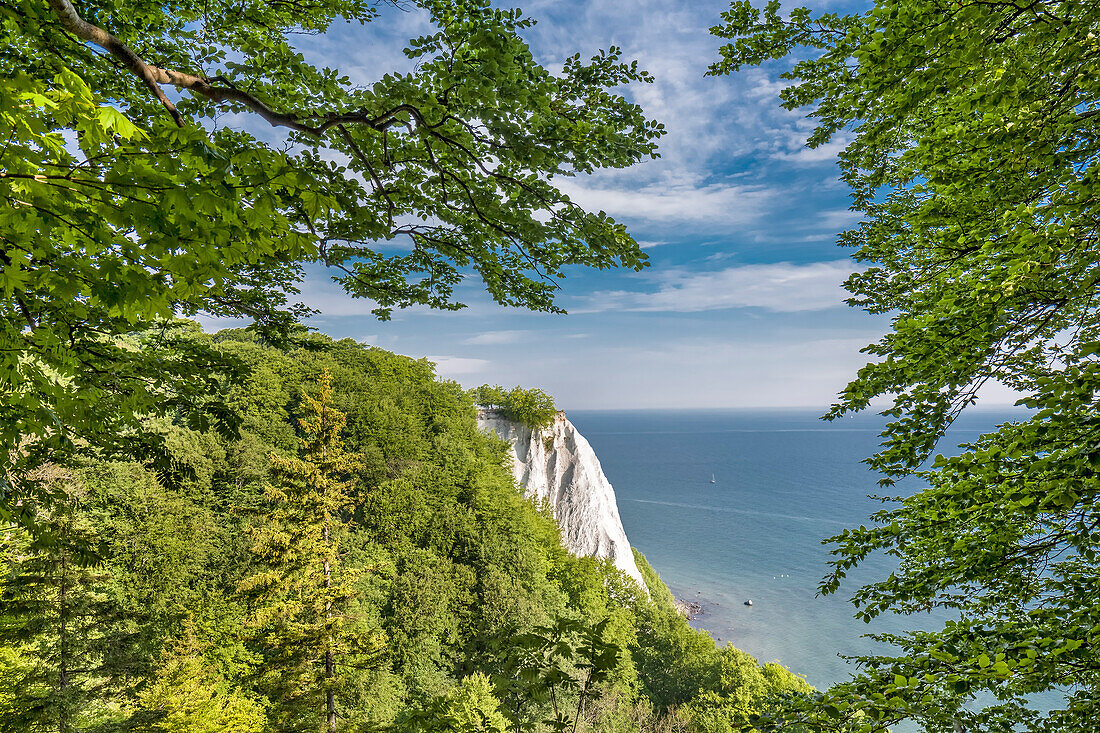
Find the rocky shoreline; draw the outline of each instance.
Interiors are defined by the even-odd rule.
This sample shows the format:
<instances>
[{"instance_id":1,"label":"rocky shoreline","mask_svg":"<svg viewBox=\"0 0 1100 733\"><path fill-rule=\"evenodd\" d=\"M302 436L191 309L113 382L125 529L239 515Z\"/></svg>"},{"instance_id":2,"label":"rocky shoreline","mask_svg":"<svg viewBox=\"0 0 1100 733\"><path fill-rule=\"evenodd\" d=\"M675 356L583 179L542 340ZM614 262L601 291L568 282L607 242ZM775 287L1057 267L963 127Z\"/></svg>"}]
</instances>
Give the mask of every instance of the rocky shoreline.
<instances>
[{"instance_id":1,"label":"rocky shoreline","mask_svg":"<svg viewBox=\"0 0 1100 733\"><path fill-rule=\"evenodd\" d=\"M674 605L677 611L689 621L693 620L704 614L704 610L701 603L694 601L689 601L677 598L674 601Z\"/></svg>"}]
</instances>

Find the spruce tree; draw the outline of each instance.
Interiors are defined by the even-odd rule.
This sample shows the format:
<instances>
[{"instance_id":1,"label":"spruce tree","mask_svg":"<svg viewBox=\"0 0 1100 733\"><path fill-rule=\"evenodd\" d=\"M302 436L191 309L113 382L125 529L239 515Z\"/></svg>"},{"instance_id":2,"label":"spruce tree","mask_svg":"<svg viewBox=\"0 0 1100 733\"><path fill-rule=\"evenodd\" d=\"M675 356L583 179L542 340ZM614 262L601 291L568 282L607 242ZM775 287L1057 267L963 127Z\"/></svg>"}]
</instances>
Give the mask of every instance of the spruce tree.
<instances>
[{"instance_id":1,"label":"spruce tree","mask_svg":"<svg viewBox=\"0 0 1100 733\"><path fill-rule=\"evenodd\" d=\"M28 535L15 529L0 535L0 555L5 572L0 593L0 647L16 652L25 663L18 668L8 703L0 711L0 731L50 731L69 733L90 723L89 710L101 695L111 676L108 664L109 631L114 614L106 592L104 571L92 564L86 549L94 542L91 524L80 510L84 487L68 470L49 465L38 471L35 480L47 484L56 500L48 510L34 510L40 524L49 530L49 541L32 541Z\"/></svg>"},{"instance_id":2,"label":"spruce tree","mask_svg":"<svg viewBox=\"0 0 1100 733\"><path fill-rule=\"evenodd\" d=\"M375 634L363 634L347 611L360 570L345 565L343 544L351 524L349 495L361 457L345 450L341 436L346 416L333 407L332 375L326 370L321 375L317 395L303 395L304 416L298 421L302 432L300 458L270 455L272 480L264 487L268 510L253 530L253 551L262 567L242 583L242 590L253 593L257 604L251 619L265 650L265 671L261 683L277 707L276 716L286 728L311 727L310 721L315 719L314 704L324 700L325 730L336 731L338 718L336 702L342 662L349 657L370 655L378 646Z\"/></svg>"},{"instance_id":3,"label":"spruce tree","mask_svg":"<svg viewBox=\"0 0 1100 733\"><path fill-rule=\"evenodd\" d=\"M260 733L265 730L266 720L262 708L258 703L232 687L204 657L205 650L196 637L194 624L190 620L184 625L183 633L166 648L155 678L140 694L139 701L143 710L155 716L153 728L158 733Z\"/></svg>"}]
</instances>

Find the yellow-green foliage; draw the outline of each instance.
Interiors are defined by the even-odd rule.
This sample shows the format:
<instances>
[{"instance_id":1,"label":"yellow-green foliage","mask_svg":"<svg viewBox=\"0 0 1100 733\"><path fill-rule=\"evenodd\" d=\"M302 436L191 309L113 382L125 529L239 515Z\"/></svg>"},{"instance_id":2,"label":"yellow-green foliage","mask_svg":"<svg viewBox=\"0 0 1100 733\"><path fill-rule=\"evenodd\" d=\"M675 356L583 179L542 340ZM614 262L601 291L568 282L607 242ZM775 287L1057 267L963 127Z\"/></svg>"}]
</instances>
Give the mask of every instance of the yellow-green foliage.
<instances>
[{"instance_id":1,"label":"yellow-green foliage","mask_svg":"<svg viewBox=\"0 0 1100 733\"><path fill-rule=\"evenodd\" d=\"M752 715L766 712L776 700L785 695L803 695L813 691L805 680L775 663L760 665L754 658L730 645L718 649L708 634L691 628L687 621L675 609L671 593L642 555L635 550L635 559L650 592L651 606L643 607L638 628L639 646L636 657L647 695L658 706L667 708L678 707L680 715L687 719L696 730L708 733L731 733L747 725Z\"/></svg>"},{"instance_id":2,"label":"yellow-green foliage","mask_svg":"<svg viewBox=\"0 0 1100 733\"><path fill-rule=\"evenodd\" d=\"M674 598L668 586L663 582L642 553L635 548L632 548L633 557L645 584L651 601L658 610L666 614L676 614Z\"/></svg>"},{"instance_id":3,"label":"yellow-green foliage","mask_svg":"<svg viewBox=\"0 0 1100 733\"><path fill-rule=\"evenodd\" d=\"M681 710L698 730L707 733L730 733L741 730L750 723L751 716L767 711L771 704L782 695L792 693L811 693L812 689L803 678L792 673L777 663L772 663L762 666L749 655L728 645L718 651L718 681L715 687L702 693L685 705Z\"/></svg>"},{"instance_id":4,"label":"yellow-green foliage","mask_svg":"<svg viewBox=\"0 0 1100 733\"><path fill-rule=\"evenodd\" d=\"M475 673L466 677L459 683L445 693L436 697L422 709L410 710L398 721L397 729L403 733L505 733L509 726L509 722L500 709L500 701L495 697L489 677L481 673Z\"/></svg>"},{"instance_id":5,"label":"yellow-green foliage","mask_svg":"<svg viewBox=\"0 0 1100 733\"><path fill-rule=\"evenodd\" d=\"M480 672L464 678L460 684L445 695L444 718L448 724L448 730L458 733L503 733L509 723L500 711L500 702L494 697L489 678Z\"/></svg>"},{"instance_id":6,"label":"yellow-green foliage","mask_svg":"<svg viewBox=\"0 0 1100 733\"><path fill-rule=\"evenodd\" d=\"M15 694L17 687L26 676L29 663L20 653L18 649L12 646L0 646L0 717L5 718L11 717L15 714L18 700Z\"/></svg>"},{"instance_id":7,"label":"yellow-green foliage","mask_svg":"<svg viewBox=\"0 0 1100 733\"><path fill-rule=\"evenodd\" d=\"M192 638L187 638L166 655L153 680L138 696L139 705L154 716L149 730L159 733L260 733L267 729L267 720L261 707L253 700L230 688L220 676L210 670L207 662L203 660Z\"/></svg>"}]
</instances>

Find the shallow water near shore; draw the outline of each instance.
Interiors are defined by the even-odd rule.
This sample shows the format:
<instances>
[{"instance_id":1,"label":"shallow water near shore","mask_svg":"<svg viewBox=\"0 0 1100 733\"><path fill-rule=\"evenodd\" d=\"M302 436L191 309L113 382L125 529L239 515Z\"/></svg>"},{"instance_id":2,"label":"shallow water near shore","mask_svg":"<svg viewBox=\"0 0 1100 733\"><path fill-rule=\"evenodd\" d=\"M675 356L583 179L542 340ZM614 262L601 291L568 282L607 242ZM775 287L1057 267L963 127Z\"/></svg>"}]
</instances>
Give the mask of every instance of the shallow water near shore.
<instances>
[{"instance_id":1,"label":"shallow water near shore","mask_svg":"<svg viewBox=\"0 0 1100 733\"><path fill-rule=\"evenodd\" d=\"M893 565L889 558L873 557L851 573L837 595L818 597L817 585L828 570L828 550L820 540L861 524L883 504L866 496L878 492L877 477L860 461L875 452L884 420L876 415L861 415L828 424L818 419L823 410L718 410L704 411L570 411L569 417L591 443L616 491L622 521L631 544L640 550L678 597L702 602L704 613L691 623L724 643L730 642L764 662L777 660L821 689L849 677L854 667L839 656L884 650L861 634L936 627L943 618L923 616L882 618L869 625L853 618L854 607L847 600L861 583L884 577ZM973 410L963 415L939 447L940 454L957 453L955 446L1025 412L1007 409ZM910 493L918 488L916 482L889 490L893 493Z\"/></svg>"}]
</instances>

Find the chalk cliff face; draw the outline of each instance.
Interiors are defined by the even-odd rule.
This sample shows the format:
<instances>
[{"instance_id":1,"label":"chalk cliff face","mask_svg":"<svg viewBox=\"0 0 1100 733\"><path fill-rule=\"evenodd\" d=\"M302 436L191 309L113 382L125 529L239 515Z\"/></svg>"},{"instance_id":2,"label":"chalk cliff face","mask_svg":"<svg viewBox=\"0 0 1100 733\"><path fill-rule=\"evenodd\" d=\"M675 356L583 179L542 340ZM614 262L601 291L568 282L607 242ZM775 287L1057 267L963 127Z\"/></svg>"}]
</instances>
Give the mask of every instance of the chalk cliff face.
<instances>
[{"instance_id":1,"label":"chalk cliff face","mask_svg":"<svg viewBox=\"0 0 1100 733\"><path fill-rule=\"evenodd\" d=\"M599 461L589 443L576 429L563 412L559 412L549 427L535 431L492 410L480 410L477 423L484 430L491 430L512 445L513 473L528 499L548 502L560 527L566 547L577 556L610 557L615 566L637 581L644 590L645 585L636 564L620 518L613 488L605 476Z\"/></svg>"}]
</instances>

